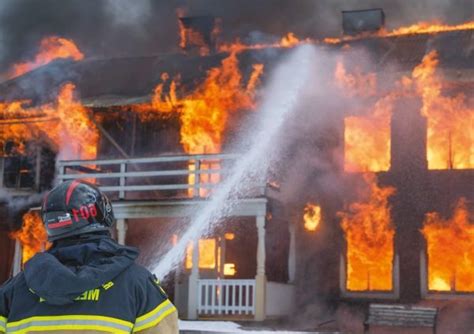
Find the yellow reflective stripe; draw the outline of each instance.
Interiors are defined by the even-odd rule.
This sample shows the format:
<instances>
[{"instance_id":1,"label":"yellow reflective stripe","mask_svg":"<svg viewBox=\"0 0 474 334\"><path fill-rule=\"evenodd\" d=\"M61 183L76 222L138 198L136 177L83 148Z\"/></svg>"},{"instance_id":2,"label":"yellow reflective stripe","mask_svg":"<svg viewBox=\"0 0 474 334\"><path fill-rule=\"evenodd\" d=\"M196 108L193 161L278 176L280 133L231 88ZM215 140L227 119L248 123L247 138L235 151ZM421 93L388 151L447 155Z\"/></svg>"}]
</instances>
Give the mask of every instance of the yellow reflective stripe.
<instances>
[{"instance_id":1,"label":"yellow reflective stripe","mask_svg":"<svg viewBox=\"0 0 474 334\"><path fill-rule=\"evenodd\" d=\"M154 309L143 315L137 318L135 323L137 323L145 321L150 318L157 313L163 308L172 303L169 301L171 300L167 299L160 304Z\"/></svg>"},{"instance_id":2,"label":"yellow reflective stripe","mask_svg":"<svg viewBox=\"0 0 474 334\"><path fill-rule=\"evenodd\" d=\"M75 329L79 330L83 329L98 330L121 333L129 333L133 326L134 325L130 322L110 317L89 315L63 315L61 316L37 316L24 319L11 323L7 323L6 327L9 333L24 333L35 330L60 330Z\"/></svg>"},{"instance_id":3,"label":"yellow reflective stripe","mask_svg":"<svg viewBox=\"0 0 474 334\"><path fill-rule=\"evenodd\" d=\"M166 317L174 312L176 312L176 308L173 306L169 308L165 310L163 310L165 311L151 321L138 327L134 327L133 332L134 333L153 327L157 325Z\"/></svg>"},{"instance_id":4,"label":"yellow reflective stripe","mask_svg":"<svg viewBox=\"0 0 474 334\"><path fill-rule=\"evenodd\" d=\"M43 332L46 331L59 331L68 330L99 331L109 333L128 334L131 332L128 330L122 330L114 328L111 328L107 326L87 325L59 325L55 326L30 326L25 329L17 331L8 331L8 334L26 334L37 331Z\"/></svg>"},{"instance_id":5,"label":"yellow reflective stripe","mask_svg":"<svg viewBox=\"0 0 474 334\"><path fill-rule=\"evenodd\" d=\"M176 311L175 306L167 299L162 303L156 307L156 308L142 316L138 317L136 321L135 325L132 332L136 332L150 328L157 325L159 323L167 316L172 313Z\"/></svg>"},{"instance_id":6,"label":"yellow reflective stripe","mask_svg":"<svg viewBox=\"0 0 474 334\"><path fill-rule=\"evenodd\" d=\"M69 320L94 320L110 322L126 326L133 327L132 323L127 321L115 318L103 316L89 315L78 315L70 314L72 315L50 316L36 316L28 318L23 319L15 322L7 323L7 327L11 326L15 326L29 322L34 321L46 321Z\"/></svg>"},{"instance_id":7,"label":"yellow reflective stripe","mask_svg":"<svg viewBox=\"0 0 474 334\"><path fill-rule=\"evenodd\" d=\"M6 332L6 328L7 318L2 316L0 316L0 333L4 333Z\"/></svg>"}]
</instances>

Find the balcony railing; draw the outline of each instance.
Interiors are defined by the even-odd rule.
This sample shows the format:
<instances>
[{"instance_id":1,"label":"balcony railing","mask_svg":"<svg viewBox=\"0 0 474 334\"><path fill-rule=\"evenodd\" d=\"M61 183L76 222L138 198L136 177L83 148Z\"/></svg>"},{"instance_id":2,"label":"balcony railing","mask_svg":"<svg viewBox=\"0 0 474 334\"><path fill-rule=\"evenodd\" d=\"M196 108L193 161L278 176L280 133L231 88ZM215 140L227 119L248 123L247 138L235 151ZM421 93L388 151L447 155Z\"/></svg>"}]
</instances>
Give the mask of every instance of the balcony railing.
<instances>
[{"instance_id":1,"label":"balcony railing","mask_svg":"<svg viewBox=\"0 0 474 334\"><path fill-rule=\"evenodd\" d=\"M198 282L198 313L200 316L213 315L255 315L255 280L249 279L236 280L230 279L200 279Z\"/></svg>"},{"instance_id":2,"label":"balcony railing","mask_svg":"<svg viewBox=\"0 0 474 334\"><path fill-rule=\"evenodd\" d=\"M86 160L58 161L58 182L74 179L84 179L97 183L103 191L108 192L113 199L120 199L179 198L203 198L209 196L221 180L225 178L239 155L233 154L211 154L203 155L162 156L158 157L126 159L102 160ZM253 196L263 195L264 185L256 185L255 190L251 191Z\"/></svg>"}]
</instances>

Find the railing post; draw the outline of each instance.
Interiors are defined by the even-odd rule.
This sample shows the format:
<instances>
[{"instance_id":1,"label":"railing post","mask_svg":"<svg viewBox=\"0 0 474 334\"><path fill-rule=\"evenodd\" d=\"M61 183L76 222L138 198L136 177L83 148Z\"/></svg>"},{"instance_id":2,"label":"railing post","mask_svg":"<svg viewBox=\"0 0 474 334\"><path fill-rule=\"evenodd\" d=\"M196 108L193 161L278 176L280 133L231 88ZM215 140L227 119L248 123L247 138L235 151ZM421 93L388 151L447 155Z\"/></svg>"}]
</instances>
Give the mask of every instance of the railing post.
<instances>
[{"instance_id":1,"label":"railing post","mask_svg":"<svg viewBox=\"0 0 474 334\"><path fill-rule=\"evenodd\" d=\"M116 227L117 233L117 240L119 244L124 245L125 245L126 239L126 233L128 228L126 219L117 219Z\"/></svg>"},{"instance_id":2,"label":"railing post","mask_svg":"<svg viewBox=\"0 0 474 334\"><path fill-rule=\"evenodd\" d=\"M200 197L200 179L201 179L200 175L201 163L200 159L195 159L194 166L194 190L193 197L196 198Z\"/></svg>"},{"instance_id":3,"label":"railing post","mask_svg":"<svg viewBox=\"0 0 474 334\"><path fill-rule=\"evenodd\" d=\"M266 260L265 247L265 216L256 216L256 222L258 235L257 254L257 266L255 283L255 298L254 302L255 308L255 321L261 321L265 320L266 314L265 310L266 296L266 281L265 264Z\"/></svg>"},{"instance_id":4,"label":"railing post","mask_svg":"<svg viewBox=\"0 0 474 334\"><path fill-rule=\"evenodd\" d=\"M63 175L65 175L65 173L66 167L59 162L58 171L58 178L56 179L56 183L58 184L62 182L63 182Z\"/></svg>"},{"instance_id":5,"label":"railing post","mask_svg":"<svg viewBox=\"0 0 474 334\"><path fill-rule=\"evenodd\" d=\"M120 178L119 184L120 183L119 199L124 199L125 197L125 193L124 188L126 184L126 179L124 175L121 175ZM126 173L126 163L121 163L120 166L120 173L122 174Z\"/></svg>"},{"instance_id":6,"label":"railing post","mask_svg":"<svg viewBox=\"0 0 474 334\"><path fill-rule=\"evenodd\" d=\"M203 305L202 300L203 298L202 293L202 289L204 285L203 285L202 281L198 281L197 302L197 313L199 314L203 312Z\"/></svg>"},{"instance_id":7,"label":"railing post","mask_svg":"<svg viewBox=\"0 0 474 334\"><path fill-rule=\"evenodd\" d=\"M255 316L256 284L256 280L203 279L205 280L198 280L198 291L193 293L198 295L197 307L198 315L235 315L250 314Z\"/></svg>"}]
</instances>

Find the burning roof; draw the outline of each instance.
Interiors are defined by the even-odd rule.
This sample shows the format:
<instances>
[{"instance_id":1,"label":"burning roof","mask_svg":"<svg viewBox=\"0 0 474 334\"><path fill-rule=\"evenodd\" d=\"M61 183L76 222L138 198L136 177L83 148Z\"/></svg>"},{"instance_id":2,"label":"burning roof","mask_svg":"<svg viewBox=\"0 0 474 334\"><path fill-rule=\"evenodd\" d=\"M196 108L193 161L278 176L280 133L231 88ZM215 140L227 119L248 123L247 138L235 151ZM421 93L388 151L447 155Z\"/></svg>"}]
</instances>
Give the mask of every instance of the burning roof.
<instances>
[{"instance_id":1,"label":"burning roof","mask_svg":"<svg viewBox=\"0 0 474 334\"><path fill-rule=\"evenodd\" d=\"M58 60L18 77L0 84L0 96L5 100L29 99L40 102L51 100L62 85L66 82L74 82L84 104L98 107L105 106L135 104L137 100L142 102L151 99L153 88L160 83L162 73L167 73L172 77L180 73L182 86L192 89L198 78L203 77L209 69L216 66L229 55L226 51L221 53L204 56L192 56L180 53L149 56L99 59L87 58L81 61ZM470 68L474 62L474 30L440 32L435 34L423 34L357 39L333 45L326 44L328 51L341 52L349 58L354 49L363 48L376 62L376 71L391 69L390 64L397 64L399 70L411 71L413 67L420 63L427 50L437 49L440 63L445 68L459 70ZM286 52L286 48L279 48L270 43L269 47L255 49L241 50L238 55L241 66L248 75L251 71L251 65L255 63L271 64ZM462 77L463 73L457 73Z\"/></svg>"},{"instance_id":2,"label":"burning roof","mask_svg":"<svg viewBox=\"0 0 474 334\"><path fill-rule=\"evenodd\" d=\"M74 82L85 106L104 107L115 105L121 105L134 104L138 101L150 103L154 87L162 82L161 75L167 72L171 78L180 75L181 86L191 91L198 82L200 78L204 78L208 70L214 67L218 67L222 60L229 56L226 52L210 56L189 56L182 54L174 54L127 58L99 59L88 59L78 62L59 60L19 77L0 84L0 96L5 100L30 99L39 103L50 100L65 82ZM251 71L251 64L259 62L251 52L238 56L243 68L249 68L248 76ZM38 82L43 83L40 88L36 87ZM273 61L272 57L267 61Z\"/></svg>"}]
</instances>

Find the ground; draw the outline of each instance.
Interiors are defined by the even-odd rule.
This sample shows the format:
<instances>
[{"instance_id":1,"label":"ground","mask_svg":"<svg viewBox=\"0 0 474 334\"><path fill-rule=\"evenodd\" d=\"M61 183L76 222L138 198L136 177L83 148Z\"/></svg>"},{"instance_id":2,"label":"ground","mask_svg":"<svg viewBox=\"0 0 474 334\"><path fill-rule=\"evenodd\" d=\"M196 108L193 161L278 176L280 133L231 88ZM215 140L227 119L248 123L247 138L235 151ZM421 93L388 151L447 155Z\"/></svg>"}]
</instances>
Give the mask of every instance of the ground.
<instances>
[{"instance_id":1,"label":"ground","mask_svg":"<svg viewBox=\"0 0 474 334\"><path fill-rule=\"evenodd\" d=\"M258 330L253 330L249 328L245 328L238 324L233 322L220 321L180 321L179 328L180 326L180 333L185 334L199 334L236 333L243 333L250 334L254 333L259 334L268 334L272 333L289 334L316 334L320 333L323 334L338 333L336 332L308 332L288 331L270 330L262 328Z\"/></svg>"},{"instance_id":2,"label":"ground","mask_svg":"<svg viewBox=\"0 0 474 334\"><path fill-rule=\"evenodd\" d=\"M349 303L341 303L336 312L334 321L331 328L337 328L338 330L330 330L312 331L311 328L317 328L317 326L309 326L309 322L305 322L303 317L302 319L293 318L292 325L293 330L285 329L277 329L282 327L276 323L265 323L261 325L250 322L241 324L228 321L180 321L180 330L181 334L216 334L220 333L224 334L229 333L264 334L268 333L307 334L314 334L318 333L325 334L345 333L358 334L364 333L364 328L363 324L365 317L364 313L359 306ZM474 334L474 301L460 297L452 300L432 300L424 301L418 305L422 306L438 307L438 314L436 322L436 334ZM432 328L407 328L393 327L387 328L375 327L370 329L370 334L422 334L433 333ZM295 326L299 327L297 330Z\"/></svg>"}]
</instances>

